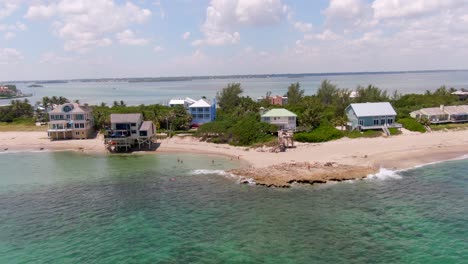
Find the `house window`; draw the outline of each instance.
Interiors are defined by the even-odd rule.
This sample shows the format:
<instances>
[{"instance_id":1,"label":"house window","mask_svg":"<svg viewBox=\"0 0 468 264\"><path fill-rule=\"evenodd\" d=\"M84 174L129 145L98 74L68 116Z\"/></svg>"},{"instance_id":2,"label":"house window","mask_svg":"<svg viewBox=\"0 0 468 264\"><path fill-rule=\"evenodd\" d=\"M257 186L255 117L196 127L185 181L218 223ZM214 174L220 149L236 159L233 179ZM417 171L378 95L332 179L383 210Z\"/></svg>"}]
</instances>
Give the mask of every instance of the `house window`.
<instances>
[{"instance_id":1,"label":"house window","mask_svg":"<svg viewBox=\"0 0 468 264\"><path fill-rule=\"evenodd\" d=\"M288 120L291 121L295 121L295 117L288 117Z\"/></svg>"},{"instance_id":2,"label":"house window","mask_svg":"<svg viewBox=\"0 0 468 264\"><path fill-rule=\"evenodd\" d=\"M132 130L131 132L132 134L136 134L138 132L136 130Z\"/></svg>"},{"instance_id":3,"label":"house window","mask_svg":"<svg viewBox=\"0 0 468 264\"><path fill-rule=\"evenodd\" d=\"M147 131L140 131L140 136L144 137L147 136Z\"/></svg>"},{"instance_id":4,"label":"house window","mask_svg":"<svg viewBox=\"0 0 468 264\"><path fill-rule=\"evenodd\" d=\"M393 124L393 119L388 119L387 122L389 124Z\"/></svg>"},{"instance_id":5,"label":"house window","mask_svg":"<svg viewBox=\"0 0 468 264\"><path fill-rule=\"evenodd\" d=\"M80 128L85 128L85 127L84 123L80 123Z\"/></svg>"},{"instance_id":6,"label":"house window","mask_svg":"<svg viewBox=\"0 0 468 264\"><path fill-rule=\"evenodd\" d=\"M75 132L75 135L78 136L80 135L80 132Z\"/></svg>"},{"instance_id":7,"label":"house window","mask_svg":"<svg viewBox=\"0 0 468 264\"><path fill-rule=\"evenodd\" d=\"M79 128L79 124L77 123L75 123L74 126L74 128Z\"/></svg>"},{"instance_id":8,"label":"house window","mask_svg":"<svg viewBox=\"0 0 468 264\"><path fill-rule=\"evenodd\" d=\"M205 112L209 112L210 110L210 108L205 108Z\"/></svg>"},{"instance_id":9,"label":"house window","mask_svg":"<svg viewBox=\"0 0 468 264\"><path fill-rule=\"evenodd\" d=\"M131 123L132 128L133 127L136 127L136 123Z\"/></svg>"},{"instance_id":10,"label":"house window","mask_svg":"<svg viewBox=\"0 0 468 264\"><path fill-rule=\"evenodd\" d=\"M75 115L75 120L84 120L84 115L82 114L79 114Z\"/></svg>"},{"instance_id":11,"label":"house window","mask_svg":"<svg viewBox=\"0 0 468 264\"><path fill-rule=\"evenodd\" d=\"M198 114L197 117L199 119L203 119L203 114Z\"/></svg>"},{"instance_id":12,"label":"house window","mask_svg":"<svg viewBox=\"0 0 468 264\"><path fill-rule=\"evenodd\" d=\"M206 119L210 119L210 114L205 114L204 117Z\"/></svg>"},{"instance_id":13,"label":"house window","mask_svg":"<svg viewBox=\"0 0 468 264\"><path fill-rule=\"evenodd\" d=\"M270 117L263 117L263 121L265 122L269 122L270 121Z\"/></svg>"},{"instance_id":14,"label":"house window","mask_svg":"<svg viewBox=\"0 0 468 264\"><path fill-rule=\"evenodd\" d=\"M379 120L378 119L374 119L373 122L374 126L378 126L379 124Z\"/></svg>"},{"instance_id":15,"label":"house window","mask_svg":"<svg viewBox=\"0 0 468 264\"><path fill-rule=\"evenodd\" d=\"M203 111L203 108L197 108L199 109L196 111L201 112Z\"/></svg>"},{"instance_id":16,"label":"house window","mask_svg":"<svg viewBox=\"0 0 468 264\"><path fill-rule=\"evenodd\" d=\"M364 120L359 120L359 124L360 126L364 126Z\"/></svg>"}]
</instances>

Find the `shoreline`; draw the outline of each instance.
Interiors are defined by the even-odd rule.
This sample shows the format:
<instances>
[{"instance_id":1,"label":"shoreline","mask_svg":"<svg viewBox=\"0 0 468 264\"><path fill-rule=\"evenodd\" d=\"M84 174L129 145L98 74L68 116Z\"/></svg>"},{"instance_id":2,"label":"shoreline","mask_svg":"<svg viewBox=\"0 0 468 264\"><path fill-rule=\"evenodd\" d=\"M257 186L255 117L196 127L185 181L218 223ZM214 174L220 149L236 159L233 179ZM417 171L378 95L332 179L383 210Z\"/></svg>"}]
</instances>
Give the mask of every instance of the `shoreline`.
<instances>
[{"instance_id":1,"label":"shoreline","mask_svg":"<svg viewBox=\"0 0 468 264\"><path fill-rule=\"evenodd\" d=\"M259 185L286 187L292 182L313 183L319 183L325 181L335 181L361 179L376 173L383 168L391 170L406 170L430 164L454 160L464 157L468 158L468 130L442 131L422 134L412 133L389 137L349 139L345 138L323 143L297 143L295 148L290 149L282 153L262 152L265 150L245 147L236 147L224 144L217 144L202 142L190 136L184 137L176 136L172 138L157 141L158 147L153 151L136 151L130 154L188 153L206 155L221 155L232 160L238 160L248 163L248 168L242 165L239 169L228 171L242 179L251 179ZM17 152L74 151L89 154L101 154L108 155L103 143L102 134L93 139L81 140L70 140L50 141L46 136L45 132L0 132L0 153ZM311 165L313 169L303 170ZM299 164L302 166L291 166L291 164ZM330 163L334 166L324 166ZM353 176L349 178L346 172Z\"/></svg>"}]
</instances>

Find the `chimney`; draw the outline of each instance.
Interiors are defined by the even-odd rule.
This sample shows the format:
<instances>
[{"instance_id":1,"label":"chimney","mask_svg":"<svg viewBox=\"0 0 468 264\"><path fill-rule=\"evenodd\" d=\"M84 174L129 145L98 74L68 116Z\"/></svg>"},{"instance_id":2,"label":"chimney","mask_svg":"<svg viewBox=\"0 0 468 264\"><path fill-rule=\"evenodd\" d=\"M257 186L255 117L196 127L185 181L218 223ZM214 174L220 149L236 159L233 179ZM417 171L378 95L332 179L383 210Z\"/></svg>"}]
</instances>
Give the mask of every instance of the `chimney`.
<instances>
[{"instance_id":1,"label":"chimney","mask_svg":"<svg viewBox=\"0 0 468 264\"><path fill-rule=\"evenodd\" d=\"M443 111L444 111L444 105L440 105L440 110Z\"/></svg>"}]
</instances>

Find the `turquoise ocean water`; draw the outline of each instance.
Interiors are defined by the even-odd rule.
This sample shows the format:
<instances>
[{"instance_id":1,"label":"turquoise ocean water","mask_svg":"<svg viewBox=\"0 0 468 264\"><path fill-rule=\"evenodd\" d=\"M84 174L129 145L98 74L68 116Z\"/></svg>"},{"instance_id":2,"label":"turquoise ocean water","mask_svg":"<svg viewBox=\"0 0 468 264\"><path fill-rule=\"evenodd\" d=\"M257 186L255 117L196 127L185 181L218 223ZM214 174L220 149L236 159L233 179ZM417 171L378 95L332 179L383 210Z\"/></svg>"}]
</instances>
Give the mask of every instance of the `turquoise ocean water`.
<instances>
[{"instance_id":1,"label":"turquoise ocean water","mask_svg":"<svg viewBox=\"0 0 468 264\"><path fill-rule=\"evenodd\" d=\"M0 153L0 263L468 263L468 160L452 161L423 167L394 174L387 172L368 180L310 186L299 185L287 190L237 184L235 179L221 173L225 169L243 165L222 157L166 154L148 155L92 156L74 153ZM177 162L177 158L183 159L184 164Z\"/></svg>"},{"instance_id":2,"label":"turquoise ocean water","mask_svg":"<svg viewBox=\"0 0 468 264\"><path fill-rule=\"evenodd\" d=\"M299 82L307 95L314 94L322 81L328 79L342 88L354 89L359 85L375 85L390 92L397 90L402 93L422 93L428 90L433 91L442 85L459 89L468 87L468 71L452 71L450 72L430 72L408 73L382 74L334 75L319 75L289 78L285 77L265 78L217 79L169 82L142 82L138 83L118 82L75 82L52 84L44 84L44 87L36 88L28 88L26 83L18 83L17 87L25 93L33 93L33 97L27 98L32 102L40 101L43 96L64 96L72 100L79 100L84 103L97 104L104 102L111 105L114 101L124 100L129 105L167 103L171 98L190 97L197 99L203 96L210 98L216 97L216 92L232 82L240 82L244 90L244 94L255 98L263 96L269 91L274 95L282 95L286 92L289 85L294 82ZM0 100L0 105L8 104L10 100Z\"/></svg>"}]
</instances>

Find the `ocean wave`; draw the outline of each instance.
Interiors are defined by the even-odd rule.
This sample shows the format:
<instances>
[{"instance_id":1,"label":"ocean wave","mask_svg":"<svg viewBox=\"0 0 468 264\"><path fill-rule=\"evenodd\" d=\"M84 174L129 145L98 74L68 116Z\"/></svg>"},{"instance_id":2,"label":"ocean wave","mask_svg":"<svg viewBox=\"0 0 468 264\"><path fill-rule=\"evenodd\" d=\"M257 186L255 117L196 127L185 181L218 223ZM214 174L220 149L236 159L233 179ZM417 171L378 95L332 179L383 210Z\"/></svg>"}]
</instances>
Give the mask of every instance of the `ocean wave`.
<instances>
[{"instance_id":1,"label":"ocean wave","mask_svg":"<svg viewBox=\"0 0 468 264\"><path fill-rule=\"evenodd\" d=\"M408 170L416 169L421 168L427 166L434 165L447 162L454 161L463 160L468 159L468 154L464 155L462 155L462 156L451 159L438 161L433 162L419 165L417 165L411 168L407 169Z\"/></svg>"},{"instance_id":2,"label":"ocean wave","mask_svg":"<svg viewBox=\"0 0 468 264\"><path fill-rule=\"evenodd\" d=\"M192 170L191 173L193 175L202 175L215 174L225 176L231 176L232 174L225 172L227 171L222 170L218 170L202 169L198 169L196 170Z\"/></svg>"},{"instance_id":3,"label":"ocean wave","mask_svg":"<svg viewBox=\"0 0 468 264\"><path fill-rule=\"evenodd\" d=\"M373 180L381 180L396 179L400 179L403 177L397 173L401 171L399 170L390 170L385 168L381 168L378 173L373 174L369 174L366 178L366 179Z\"/></svg>"}]
</instances>

